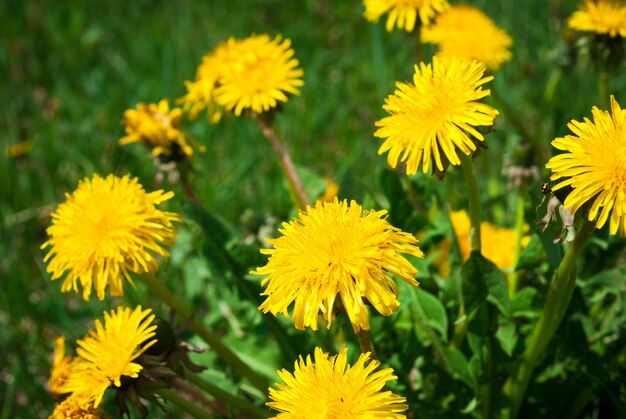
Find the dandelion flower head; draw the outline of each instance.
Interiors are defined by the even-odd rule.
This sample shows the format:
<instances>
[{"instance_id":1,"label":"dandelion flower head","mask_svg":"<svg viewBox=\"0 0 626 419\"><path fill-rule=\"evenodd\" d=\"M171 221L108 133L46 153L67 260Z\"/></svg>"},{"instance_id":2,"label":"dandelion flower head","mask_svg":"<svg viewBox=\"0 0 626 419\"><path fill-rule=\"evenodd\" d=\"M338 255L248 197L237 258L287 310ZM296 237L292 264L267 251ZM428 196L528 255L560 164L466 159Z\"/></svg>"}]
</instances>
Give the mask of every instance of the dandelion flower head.
<instances>
[{"instance_id":1,"label":"dandelion flower head","mask_svg":"<svg viewBox=\"0 0 626 419\"><path fill-rule=\"evenodd\" d=\"M460 165L457 149L468 156L477 147L472 140L484 141L484 137L475 127L492 125L498 111L486 104L479 101L490 95L490 90L481 88L484 84L492 80L494 76L484 76L485 68L481 62L453 57L442 57L434 56L432 64L421 63L415 66L413 84L397 82L395 93L386 98L384 108L390 115L376 122L378 129L374 135L385 140L378 150L379 155L388 152L387 162L394 169L399 161L406 162L406 174L415 174L421 164L421 170L426 174L430 168L432 159L439 170L443 170L444 158L454 165Z\"/></svg>"},{"instance_id":2,"label":"dandelion flower head","mask_svg":"<svg viewBox=\"0 0 626 419\"><path fill-rule=\"evenodd\" d=\"M143 310L140 305L133 310L121 307L104 313L104 324L99 320L95 320L95 330L91 330L82 340L77 341L77 355L70 367L72 373L62 388L67 392L93 402L95 408L99 405L106 389L112 385L120 388L122 376L136 378L143 367L133 361L156 342L155 333L157 326L152 323L155 317L150 309Z\"/></svg>"},{"instance_id":3,"label":"dandelion flower head","mask_svg":"<svg viewBox=\"0 0 626 419\"><path fill-rule=\"evenodd\" d=\"M152 154L156 156L164 156L175 160L182 159L190 159L193 155L193 149L189 143L190 138L179 126L184 111L180 108L170 108L168 100L163 99L157 104L139 103L136 109L129 109L124 112L124 124L127 135L118 141L122 145L137 142L141 142L152 149Z\"/></svg>"},{"instance_id":4,"label":"dandelion flower head","mask_svg":"<svg viewBox=\"0 0 626 419\"><path fill-rule=\"evenodd\" d=\"M103 412L101 408L94 407L92 402L77 396L72 396L67 398L62 402L57 404L53 412L49 417L49 419L99 419L103 417Z\"/></svg>"},{"instance_id":5,"label":"dandelion flower head","mask_svg":"<svg viewBox=\"0 0 626 419\"><path fill-rule=\"evenodd\" d=\"M572 29L585 32L593 32L599 34L609 35L611 37L626 37L626 6L622 1L612 0L584 0L580 8L569 17L568 22L568 26Z\"/></svg>"},{"instance_id":6,"label":"dandelion flower head","mask_svg":"<svg viewBox=\"0 0 626 419\"><path fill-rule=\"evenodd\" d=\"M254 35L242 40L229 39L226 43L220 45L211 53L206 56L198 69L195 82L186 83L188 93L182 100L192 117L206 107L209 111L209 116L214 122L220 119L221 107L239 116L247 109L257 113L266 112L277 106L279 102L288 102L288 94L299 94L298 88L304 84L302 80L303 72L294 56L294 51L291 47L291 41L278 36L272 39L267 35Z\"/></svg>"},{"instance_id":7,"label":"dandelion flower head","mask_svg":"<svg viewBox=\"0 0 626 419\"><path fill-rule=\"evenodd\" d=\"M330 326L334 317L333 310L337 294L355 330L370 329L365 299L382 315L389 316L399 309L397 286L390 273L414 286L418 285L415 277L417 270L402 254L424 257L414 236L390 225L385 217L386 211L363 210L356 202L339 201L335 198L333 202L318 202L314 208L308 207L292 222L282 224L281 237L270 241L274 249L263 249L262 253L270 255L267 265L251 273L266 276L261 283L266 287L263 295L268 296L259 308L262 312L281 313L288 317L287 308L294 302L293 316L295 327L302 330L306 327L318 330L318 315L320 311Z\"/></svg>"},{"instance_id":8,"label":"dandelion flower head","mask_svg":"<svg viewBox=\"0 0 626 419\"><path fill-rule=\"evenodd\" d=\"M550 179L559 182L551 188L556 190L570 185L572 190L564 201L564 207L571 208L573 215L586 204L590 205L588 219L595 222L597 229L602 228L609 220L609 231L613 236L619 231L622 237L626 237L626 110L623 110L613 96L611 96L611 112L601 110L596 107L592 108L593 122L586 117L582 122L573 120L567 125L573 134L555 139L551 144L557 149L564 152L551 158L545 166L552 171Z\"/></svg>"},{"instance_id":9,"label":"dandelion flower head","mask_svg":"<svg viewBox=\"0 0 626 419\"><path fill-rule=\"evenodd\" d=\"M481 62L488 68L492 70L498 69L502 63L509 61L512 56L509 50L512 44L512 40L506 32L496 26L494 22L478 8L466 5L459 5L450 8L438 16L434 24L421 28L421 38L424 43L431 43L438 46L438 55L443 56L453 56L470 59L475 59Z\"/></svg>"},{"instance_id":10,"label":"dandelion flower head","mask_svg":"<svg viewBox=\"0 0 626 419\"><path fill-rule=\"evenodd\" d=\"M408 32L413 31L418 21L427 26L439 12L440 13L448 8L449 4L447 0L364 0L365 11L364 16L368 21L375 22L385 13L389 13L386 23L386 30L390 32L395 26Z\"/></svg>"},{"instance_id":11,"label":"dandelion flower head","mask_svg":"<svg viewBox=\"0 0 626 419\"><path fill-rule=\"evenodd\" d=\"M48 386L51 394L58 396L62 395L63 393L62 387L67 380L70 374L69 366L73 359L73 357L65 356L65 337L58 337L55 342L55 347L53 364L48 382Z\"/></svg>"},{"instance_id":12,"label":"dandelion flower head","mask_svg":"<svg viewBox=\"0 0 626 419\"><path fill-rule=\"evenodd\" d=\"M78 291L78 282L83 290L83 298L88 301L93 287L100 301L104 298L106 288L110 287L111 296L123 296L123 278L131 282L130 272L139 274L158 271L158 256L166 257L169 253L161 246L173 244L176 234L172 221L183 221L178 214L161 211L156 206L172 197L174 193L159 191L147 193L135 178L131 179L129 175L120 178L113 175L102 178L96 174L91 179L84 178L72 194L66 194L66 202L60 204L52 215L52 225L46 230L49 238L42 246L51 248L44 259L54 281L67 273L61 291Z\"/></svg>"},{"instance_id":13,"label":"dandelion flower head","mask_svg":"<svg viewBox=\"0 0 626 419\"><path fill-rule=\"evenodd\" d=\"M368 364L369 352L361 355L354 365L350 366L347 362L347 348L343 346L338 355L330 357L319 348L315 349L313 361L309 354L305 361L301 356L295 364L293 374L284 369L277 372L284 384L275 384L277 389L269 388L271 401L266 404L271 408L280 412L275 418L313 418L317 419L336 418L366 418L375 417L395 419L405 418L404 412L408 409L405 398L384 389L386 382L396 379L391 368L376 370L380 363L373 359Z\"/></svg>"}]
</instances>

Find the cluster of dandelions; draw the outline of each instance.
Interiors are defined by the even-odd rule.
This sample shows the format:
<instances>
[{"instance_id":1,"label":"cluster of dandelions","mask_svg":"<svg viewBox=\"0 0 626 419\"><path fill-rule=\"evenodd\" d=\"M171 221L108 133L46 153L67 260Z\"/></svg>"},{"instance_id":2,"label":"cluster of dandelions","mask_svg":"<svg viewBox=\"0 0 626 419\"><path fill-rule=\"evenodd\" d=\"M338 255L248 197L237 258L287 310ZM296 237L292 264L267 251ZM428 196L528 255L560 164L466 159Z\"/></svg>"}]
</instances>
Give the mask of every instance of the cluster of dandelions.
<instances>
[{"instance_id":1,"label":"cluster of dandelions","mask_svg":"<svg viewBox=\"0 0 626 419\"><path fill-rule=\"evenodd\" d=\"M469 156L485 138L480 128L492 126L498 111L483 101L491 91L482 87L494 78L485 69L496 70L510 58L511 38L478 9L467 6L450 6L446 0L415 0L411 2L365 0L365 17L374 21L388 11L387 29L400 28L411 32L419 24L423 41L435 44L439 50L430 63L416 64L412 83L396 83L397 90L387 98L383 107L390 115L377 122L375 136L384 140L378 154L388 153L387 160L391 168L403 163L407 175L462 164L463 156ZM387 317L399 310L397 278L417 287L416 270L409 257L424 257L415 237L389 224L385 211L364 210L357 202L336 200L305 207L294 221L284 223L270 249L261 250L270 257L266 265L251 272L263 276L265 302L258 308L264 312L293 318L296 329L317 329L321 317L329 329L338 314L345 312L356 333L370 329L368 307ZM53 280L65 276L61 291L80 291L87 301L93 289L102 301L108 288L112 296L124 295L123 281L133 282L131 276L154 273L176 236L173 223L183 221L179 215L156 208L174 195L160 191L147 193L135 178L110 175L105 178L95 175L80 182L79 186L53 214L44 248L50 248L44 260ZM204 57L194 81L186 82L187 94L181 100L183 108L170 108L167 99L155 104L141 103L123 115L127 135L119 143L143 142L155 156L176 161L191 161L195 149L202 150L179 126L185 110L193 118L204 109L215 123L224 112L261 114L275 108L291 94L299 94L303 73L287 38L255 35L241 40L231 38ZM608 221L610 234L626 235L626 142L624 134L626 113L611 96L611 113L592 108L593 119L568 124L574 134L553 140L554 147L565 152L548 161L555 190L569 186L572 190L563 203L575 213L584 208L588 219L601 229ZM52 417L99 417L105 390L122 386L122 379L135 379L143 372L142 355L156 343L153 313L140 308L121 308L104 313L104 324L97 320L93 331L79 341L76 357L65 356L64 341L59 339L50 384L52 392L69 396L56 407ZM352 366L348 365L345 345L335 357L318 348L304 360L301 355L293 373L283 369L277 372L284 383L269 389L269 406L283 416L343 417L373 414L399 418L407 410L406 399L385 390L385 383L396 378L391 369L377 370L380 364L365 351ZM587 1L568 21L574 29L624 36L626 10L612 3ZM512 233L485 223L478 228L492 241L484 240L483 253L503 269L510 269L514 261L500 257L513 240ZM465 259L470 251L468 216L455 212L451 217Z\"/></svg>"}]
</instances>

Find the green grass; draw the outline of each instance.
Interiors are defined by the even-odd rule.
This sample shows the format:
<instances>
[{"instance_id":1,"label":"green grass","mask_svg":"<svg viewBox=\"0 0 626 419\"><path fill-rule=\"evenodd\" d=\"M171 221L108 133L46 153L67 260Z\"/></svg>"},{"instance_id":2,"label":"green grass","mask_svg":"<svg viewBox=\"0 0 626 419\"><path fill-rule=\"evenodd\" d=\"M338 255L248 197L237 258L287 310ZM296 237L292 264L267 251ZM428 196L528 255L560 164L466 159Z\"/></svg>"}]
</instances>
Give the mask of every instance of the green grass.
<instances>
[{"instance_id":1,"label":"green grass","mask_svg":"<svg viewBox=\"0 0 626 419\"><path fill-rule=\"evenodd\" d=\"M111 301L83 303L79 295L60 293L60 282L51 282L41 258L50 213L79 180L96 172L102 175L132 173L149 189L173 189L178 196L167 208L177 211L185 195L179 186L156 182L154 167L145 150L139 145L120 147L116 141L123 135L122 112L140 102L155 102L164 97L175 99L184 94L183 81L191 79L203 55L229 36L244 37L255 32L289 37L306 76L301 96L291 98L275 123L297 165L344 183L340 196L380 205L381 173L386 169L385 158L376 156L379 142L373 139L374 122L384 115L381 106L397 80L407 81L412 75L414 43L412 36L401 32L385 33L383 23L374 26L363 19L361 1L182 1L139 1L78 2L4 1L0 7L2 38L0 42L0 95L3 104L0 110L0 343L0 417L45 417L55 405L45 388L54 338L62 333L72 340L82 336L94 318L111 305ZM566 122L588 116L592 106L598 104L597 75L589 62L567 63L568 46L563 42L564 20L574 9L578 1L510 0L474 1L514 37L514 60L496 74L492 87L507 101L532 136L525 139L502 114L478 164L481 176L498 180L482 184L485 216L500 225L514 225L513 202L500 175L505 157L526 167L537 166L544 177L543 165L552 152L549 143L555 136L566 134ZM194 186L207 209L244 230L239 218L247 211L260 218L270 215L280 222L293 214L289 197L270 147L252 120L231 117L211 126L202 115L194 122L185 122L187 129L208 151L195 157ZM192 223L182 229L181 237L172 254L170 285L183 276L189 281L181 292L207 311L209 322L232 342L246 342L241 351L250 355L264 339L259 313L227 284L221 283L198 249L205 243L200 229ZM466 196L456 186L461 180L460 171L452 170L447 177L459 180L439 184L455 209L464 206ZM3 151L6 146L26 139L33 144L32 152L20 160L9 158ZM544 100L545 87L556 65L562 63L563 73L552 100ZM130 293L126 301L156 306L140 287L138 293ZM236 316L225 319L212 301L226 301ZM613 80L613 92L624 92L626 78L623 74ZM272 368L280 364L276 354L266 349ZM418 176L414 183L421 187L433 181ZM239 326L248 337L242 340L232 332ZM427 196L422 208L427 211L433 201ZM209 372L219 378L217 367Z\"/></svg>"}]
</instances>

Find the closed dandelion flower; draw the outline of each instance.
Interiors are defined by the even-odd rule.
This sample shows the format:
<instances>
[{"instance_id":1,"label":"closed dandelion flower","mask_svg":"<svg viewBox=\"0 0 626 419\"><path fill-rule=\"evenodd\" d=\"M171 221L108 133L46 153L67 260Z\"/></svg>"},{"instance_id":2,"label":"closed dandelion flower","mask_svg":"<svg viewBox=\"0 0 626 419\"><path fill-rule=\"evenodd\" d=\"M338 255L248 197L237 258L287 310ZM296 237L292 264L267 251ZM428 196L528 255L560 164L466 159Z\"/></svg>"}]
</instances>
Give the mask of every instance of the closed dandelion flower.
<instances>
[{"instance_id":1,"label":"closed dandelion flower","mask_svg":"<svg viewBox=\"0 0 626 419\"><path fill-rule=\"evenodd\" d=\"M279 102L288 102L288 94L299 94L298 87L303 86L303 71L299 67L299 61L293 58L294 50L290 48L291 41L278 36L272 40L268 35L255 35L241 40L229 39L226 43L220 44L215 50L204 57L203 63L199 66L195 82L186 82L188 92L182 101L192 117L206 107L212 121L217 122L221 115L221 108L231 112L238 116L247 109L257 113L266 112L277 106Z\"/></svg>"},{"instance_id":2,"label":"closed dandelion flower","mask_svg":"<svg viewBox=\"0 0 626 419\"><path fill-rule=\"evenodd\" d=\"M330 357L319 348L315 349L313 361L310 355L304 361L302 357L294 364L294 374L284 369L277 372L284 384L275 384L277 389L269 388L271 402L266 403L271 408L281 413L274 418L383 418L398 419L407 417L401 413L407 411L406 399L384 389L386 382L397 379L391 368L376 371L380 363L374 359L367 363L370 353L362 354L354 365L347 364L347 348L343 346L338 355Z\"/></svg>"},{"instance_id":3,"label":"closed dandelion flower","mask_svg":"<svg viewBox=\"0 0 626 419\"><path fill-rule=\"evenodd\" d=\"M142 142L152 150L152 154L156 156L163 156L173 160L191 159L193 155L193 149L189 143L191 139L180 127L180 121L184 111L179 108L170 109L168 100L162 100L157 104L139 103L136 109L129 109L124 112L124 124L127 135L119 140L119 144L123 145L136 142Z\"/></svg>"},{"instance_id":4,"label":"closed dandelion flower","mask_svg":"<svg viewBox=\"0 0 626 419\"><path fill-rule=\"evenodd\" d=\"M616 235L619 229L621 237L626 236L626 111L622 109L613 96L611 96L611 112L599 110L595 105L592 109L593 121L585 118L583 122L573 120L567 125L574 134L553 140L552 145L563 153L552 157L545 166L552 171L551 181L561 180L551 188L554 191L570 185L572 190L565 199L564 206L571 209L573 215L584 206L589 205L588 221L595 221L596 227L601 228L609 221L609 234Z\"/></svg>"},{"instance_id":5,"label":"closed dandelion flower","mask_svg":"<svg viewBox=\"0 0 626 419\"><path fill-rule=\"evenodd\" d=\"M448 0L364 0L365 11L364 16L368 21L375 22L385 13L389 13L386 23L386 30L390 32L395 26L408 32L413 31L418 21L425 25L429 24L437 14L447 9L449 6Z\"/></svg>"},{"instance_id":6,"label":"closed dandelion flower","mask_svg":"<svg viewBox=\"0 0 626 419\"><path fill-rule=\"evenodd\" d=\"M267 265L251 273L268 276L261 282L266 288L263 294L268 297L258 308L266 313L289 315L287 309L294 302L293 316L295 327L301 330L308 326L317 331L320 310L330 328L333 317L333 307L338 294L355 331L370 328L365 300L384 316L392 315L399 307L397 286L390 273L414 286L418 286L415 276L417 271L402 254L424 257L414 236L404 232L388 223L385 218L386 211L365 211L355 202L339 201L335 198L332 203L318 202L315 208L308 207L292 222L282 224L281 237L270 241L274 249L263 249L262 253L270 255Z\"/></svg>"},{"instance_id":7,"label":"closed dandelion flower","mask_svg":"<svg viewBox=\"0 0 626 419\"><path fill-rule=\"evenodd\" d=\"M512 56L509 50L512 44L512 40L506 32L496 26L494 22L478 8L466 5L459 5L450 8L438 16L434 24L422 28L421 38L424 43L431 43L438 46L438 56L455 56L461 58L478 60L491 70L496 70L505 62L509 61Z\"/></svg>"},{"instance_id":8,"label":"closed dandelion flower","mask_svg":"<svg viewBox=\"0 0 626 419\"><path fill-rule=\"evenodd\" d=\"M156 325L152 323L155 317L150 309L143 310L140 305L133 310L121 307L104 313L104 325L99 320L95 320L95 330L91 330L83 339L78 341L77 356L72 363L70 376L63 386L63 390L82 399L92 401L95 408L99 405L106 389L112 385L120 388L122 377L136 378L143 367L133 361L147 349L156 343L156 339L152 339L155 335Z\"/></svg>"},{"instance_id":9,"label":"closed dandelion flower","mask_svg":"<svg viewBox=\"0 0 626 419\"><path fill-rule=\"evenodd\" d=\"M406 174L416 174L420 164L422 172L427 173L431 166L431 159L440 171L444 170L444 159L455 165L461 164L456 150L468 155L477 148L473 140L484 141L484 136L474 127L491 126L498 111L479 101L490 94L490 89L483 90L482 85L490 81L494 77L484 75L485 66L477 61L461 59L454 57L442 57L434 56L432 64L421 63L415 66L413 84L396 82L397 90L385 100L384 109L391 115L375 122L379 128L374 135L385 140L378 150L379 155L388 152L387 162L394 169L399 161L406 162Z\"/></svg>"},{"instance_id":10,"label":"closed dandelion flower","mask_svg":"<svg viewBox=\"0 0 626 419\"><path fill-rule=\"evenodd\" d=\"M70 370L69 366L73 359L74 358L65 355L65 337L60 337L56 339L55 344L54 359L48 383L50 393L56 396L64 395L62 387L67 380L70 374Z\"/></svg>"},{"instance_id":11,"label":"closed dandelion flower","mask_svg":"<svg viewBox=\"0 0 626 419\"><path fill-rule=\"evenodd\" d=\"M53 281L66 274L62 287L63 293L72 290L77 292L79 282L83 290L83 298L88 301L93 287L100 301L104 298L106 288L110 287L111 296L123 296L123 278L131 282L130 272L140 274L158 271L158 256L166 257L169 253L161 246L173 244L176 234L172 222L183 220L178 214L161 211L155 206L173 197L173 192L158 191L147 193L136 179L127 175L121 178L113 175L102 178L96 174L92 179L84 178L72 194L66 194L66 202L59 205L52 215L52 224L47 230L49 238L41 247L50 249L44 259Z\"/></svg>"},{"instance_id":12,"label":"closed dandelion flower","mask_svg":"<svg viewBox=\"0 0 626 419\"><path fill-rule=\"evenodd\" d=\"M626 6L621 1L611 0L584 0L580 8L568 19L568 26L572 29L585 32L593 32L599 34L609 35L611 37L626 37Z\"/></svg>"},{"instance_id":13,"label":"closed dandelion flower","mask_svg":"<svg viewBox=\"0 0 626 419\"><path fill-rule=\"evenodd\" d=\"M99 419L103 417L103 412L101 408L94 407L92 402L83 398L76 396L67 397L63 402L57 404L53 412L49 417L49 419Z\"/></svg>"}]
</instances>

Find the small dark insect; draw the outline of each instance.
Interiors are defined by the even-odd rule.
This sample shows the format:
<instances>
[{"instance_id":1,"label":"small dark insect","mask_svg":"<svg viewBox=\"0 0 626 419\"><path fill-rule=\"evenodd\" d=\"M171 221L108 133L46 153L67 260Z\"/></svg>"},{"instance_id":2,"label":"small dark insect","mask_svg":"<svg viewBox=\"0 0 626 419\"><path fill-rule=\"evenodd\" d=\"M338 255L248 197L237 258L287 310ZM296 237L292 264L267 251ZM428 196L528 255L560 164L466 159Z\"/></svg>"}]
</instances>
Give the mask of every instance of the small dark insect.
<instances>
[{"instance_id":1,"label":"small dark insect","mask_svg":"<svg viewBox=\"0 0 626 419\"><path fill-rule=\"evenodd\" d=\"M572 187L568 185L561 188L555 191L554 192L549 182L544 182L541 186L541 193L544 195L548 195L552 193L558 198L561 203L564 203L567 196L573 191Z\"/></svg>"}]
</instances>

